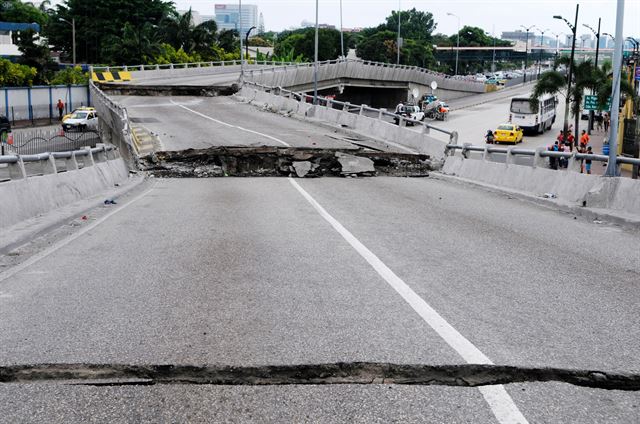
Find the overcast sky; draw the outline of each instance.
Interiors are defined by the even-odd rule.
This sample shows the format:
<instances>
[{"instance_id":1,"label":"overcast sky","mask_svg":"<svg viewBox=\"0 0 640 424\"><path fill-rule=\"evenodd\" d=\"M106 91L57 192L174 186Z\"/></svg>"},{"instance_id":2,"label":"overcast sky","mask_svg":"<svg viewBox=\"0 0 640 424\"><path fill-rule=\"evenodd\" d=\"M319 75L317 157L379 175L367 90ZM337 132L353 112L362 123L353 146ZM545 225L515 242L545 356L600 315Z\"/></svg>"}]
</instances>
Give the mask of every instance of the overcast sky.
<instances>
[{"instance_id":1,"label":"overcast sky","mask_svg":"<svg viewBox=\"0 0 640 424\"><path fill-rule=\"evenodd\" d=\"M457 29L457 19L447 15L447 11L458 15L462 26L466 25L479 26L490 32L495 25L496 34L506 30L514 30L523 25L528 26L535 25L542 29L548 28L556 32L570 32L564 21L553 20L553 15L559 14L573 22L575 14L575 1L557 0L495 0L491 1L469 0L401 0L402 9L412 8L433 13L437 26L436 32L455 33ZM280 30L295 26L299 26L302 20L315 21L315 0L243 0L243 4L255 4L264 16L266 30ZM360 27L373 26L381 23L390 12L398 8L398 0L343 0L343 27ZM579 27L578 35L589 31L581 25L586 23L597 29L598 16L602 18L602 32L615 33L616 0L582 0L580 4ZM624 33L640 36L640 0L626 0ZM178 9L186 9L190 6L202 14L215 15L214 3L230 3L237 4L237 1L205 0L173 0ZM339 26L339 0L319 0L320 10L320 22Z\"/></svg>"}]
</instances>

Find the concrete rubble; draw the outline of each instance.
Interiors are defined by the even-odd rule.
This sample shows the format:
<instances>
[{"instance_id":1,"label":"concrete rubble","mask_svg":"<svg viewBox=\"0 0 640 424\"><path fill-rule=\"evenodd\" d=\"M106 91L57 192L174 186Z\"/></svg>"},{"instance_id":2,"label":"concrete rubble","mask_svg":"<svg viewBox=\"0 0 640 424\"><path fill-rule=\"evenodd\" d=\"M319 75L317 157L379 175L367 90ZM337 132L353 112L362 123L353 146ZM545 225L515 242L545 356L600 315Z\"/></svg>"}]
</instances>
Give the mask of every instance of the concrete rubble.
<instances>
[{"instance_id":1,"label":"concrete rubble","mask_svg":"<svg viewBox=\"0 0 640 424\"><path fill-rule=\"evenodd\" d=\"M149 156L140 158L139 165L142 170L152 172L156 177L187 178L201 178L231 176L249 177L264 176L278 176L306 178L326 176L381 176L427 177L433 168L429 155L373 151L366 149L331 149L261 146L263 147L214 147L206 149L190 149L182 151L157 152Z\"/></svg>"}]
</instances>

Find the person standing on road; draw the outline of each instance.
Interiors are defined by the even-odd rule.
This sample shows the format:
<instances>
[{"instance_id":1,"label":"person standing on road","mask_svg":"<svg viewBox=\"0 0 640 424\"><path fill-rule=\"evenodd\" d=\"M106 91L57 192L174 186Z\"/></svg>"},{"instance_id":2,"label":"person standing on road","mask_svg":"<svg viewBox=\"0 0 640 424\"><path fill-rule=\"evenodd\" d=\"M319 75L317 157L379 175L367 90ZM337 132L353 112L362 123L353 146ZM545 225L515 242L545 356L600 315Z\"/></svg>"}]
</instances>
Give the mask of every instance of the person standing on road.
<instances>
[{"instance_id":1,"label":"person standing on road","mask_svg":"<svg viewBox=\"0 0 640 424\"><path fill-rule=\"evenodd\" d=\"M58 99L58 101L56 105L59 115L59 120L62 121L63 116L64 112L64 108L65 106L61 99Z\"/></svg>"},{"instance_id":2,"label":"person standing on road","mask_svg":"<svg viewBox=\"0 0 640 424\"><path fill-rule=\"evenodd\" d=\"M585 161L585 166L586 172L587 174L591 174L592 159L588 158ZM592 147L588 145L586 153L590 155L592 155L593 154Z\"/></svg>"},{"instance_id":3,"label":"person standing on road","mask_svg":"<svg viewBox=\"0 0 640 424\"><path fill-rule=\"evenodd\" d=\"M589 144L590 138L586 131L587 130L582 130L582 133L580 139L580 147L582 147L586 149L586 146Z\"/></svg>"},{"instance_id":4,"label":"person standing on road","mask_svg":"<svg viewBox=\"0 0 640 424\"><path fill-rule=\"evenodd\" d=\"M608 132L610 124L610 117L608 113L605 113L604 116L604 131L607 132Z\"/></svg>"},{"instance_id":5,"label":"person standing on road","mask_svg":"<svg viewBox=\"0 0 640 424\"><path fill-rule=\"evenodd\" d=\"M551 169L556 170L558 169L558 158L551 156L549 158L549 164ZM549 146L548 149L550 151L559 151L559 144L557 140L553 145Z\"/></svg>"}]
</instances>

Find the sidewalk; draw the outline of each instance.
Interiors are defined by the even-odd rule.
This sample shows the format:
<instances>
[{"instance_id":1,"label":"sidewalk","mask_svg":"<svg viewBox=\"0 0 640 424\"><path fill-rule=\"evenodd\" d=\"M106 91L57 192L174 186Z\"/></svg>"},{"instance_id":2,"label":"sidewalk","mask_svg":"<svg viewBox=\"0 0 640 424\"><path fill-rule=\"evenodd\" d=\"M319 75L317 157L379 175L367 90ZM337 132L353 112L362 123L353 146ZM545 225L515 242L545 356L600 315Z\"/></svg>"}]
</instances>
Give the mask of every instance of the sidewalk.
<instances>
[{"instance_id":1,"label":"sidewalk","mask_svg":"<svg viewBox=\"0 0 640 424\"><path fill-rule=\"evenodd\" d=\"M594 154L603 154L603 145L605 140L608 136L608 133L603 130L598 130L594 127L591 133L589 146L591 146ZM604 175L606 168L606 162L601 162L593 161L592 164L591 173L595 175ZM621 176L631 178L632 174L631 170L621 169ZM580 132L588 127L588 121L581 121L582 130L580 128Z\"/></svg>"}]
</instances>

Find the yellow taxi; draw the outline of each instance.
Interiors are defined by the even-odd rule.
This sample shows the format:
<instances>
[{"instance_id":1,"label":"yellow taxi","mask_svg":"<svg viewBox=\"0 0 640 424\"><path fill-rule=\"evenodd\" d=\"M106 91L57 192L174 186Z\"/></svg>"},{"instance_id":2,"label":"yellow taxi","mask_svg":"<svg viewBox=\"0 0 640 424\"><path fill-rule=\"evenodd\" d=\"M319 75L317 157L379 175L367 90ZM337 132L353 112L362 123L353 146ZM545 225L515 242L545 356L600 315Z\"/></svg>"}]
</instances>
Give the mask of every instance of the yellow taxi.
<instances>
[{"instance_id":1,"label":"yellow taxi","mask_svg":"<svg viewBox=\"0 0 640 424\"><path fill-rule=\"evenodd\" d=\"M495 143L511 143L516 144L523 141L523 130L519 126L509 123L498 125L498 127L494 132L494 139Z\"/></svg>"},{"instance_id":2,"label":"yellow taxi","mask_svg":"<svg viewBox=\"0 0 640 424\"><path fill-rule=\"evenodd\" d=\"M63 122L67 120L69 118L75 113L79 111L94 111L95 113L95 109L94 107L82 106L75 109L70 113L63 116L62 121Z\"/></svg>"}]
</instances>

